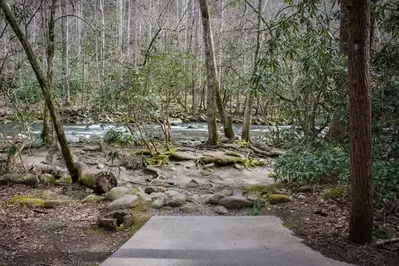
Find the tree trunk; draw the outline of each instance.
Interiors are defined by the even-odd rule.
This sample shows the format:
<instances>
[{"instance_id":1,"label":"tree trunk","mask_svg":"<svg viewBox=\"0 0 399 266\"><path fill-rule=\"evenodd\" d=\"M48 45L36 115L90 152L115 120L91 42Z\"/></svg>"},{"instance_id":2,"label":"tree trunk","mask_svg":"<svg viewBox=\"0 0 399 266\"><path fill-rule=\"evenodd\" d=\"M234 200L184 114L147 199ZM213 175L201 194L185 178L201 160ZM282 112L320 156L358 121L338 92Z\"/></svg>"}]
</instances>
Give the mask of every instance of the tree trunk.
<instances>
[{"instance_id":1,"label":"tree trunk","mask_svg":"<svg viewBox=\"0 0 399 266\"><path fill-rule=\"evenodd\" d=\"M349 102L350 124L351 151L350 156L351 172L350 172L352 192L352 202L349 229L349 237L353 242L361 244L367 243L372 241L373 218L373 197L372 174L372 164L371 151L372 147L371 126L371 94L369 78L370 72L370 0L354 0L347 3L349 19L348 60L349 78Z\"/></svg>"},{"instance_id":2,"label":"tree trunk","mask_svg":"<svg viewBox=\"0 0 399 266\"><path fill-rule=\"evenodd\" d=\"M234 141L235 138L234 133L232 126L232 121L231 116L228 116L224 108L224 105L220 93L216 64L216 59L215 57L213 40L207 1L199 0L201 10L203 25L203 29L205 48L207 77L208 89L211 85L215 96L217 109L221 118L222 124L223 124L224 134L230 141ZM209 98L210 94L208 92L208 99L207 104L214 100ZM208 105L208 113L211 106Z\"/></svg>"},{"instance_id":3,"label":"tree trunk","mask_svg":"<svg viewBox=\"0 0 399 266\"><path fill-rule=\"evenodd\" d=\"M241 133L242 140L249 143L250 141L250 130L252 115L252 110L254 98L253 92L249 92L249 93L246 98L245 104L244 115L244 119L242 129L242 135ZM261 30L260 32L262 14L261 12L262 8L262 0L258 0L258 14L257 19L258 17L257 26L257 41L255 50L254 67L253 75L255 75L257 71L257 65L261 39ZM252 87L255 84L251 84Z\"/></svg>"},{"instance_id":4,"label":"tree trunk","mask_svg":"<svg viewBox=\"0 0 399 266\"><path fill-rule=\"evenodd\" d=\"M69 64L68 59L69 55L68 38L68 19L67 15L68 1L66 0L62 0L61 3L62 20L61 23L62 45L62 80L64 96L63 103L64 106L69 106L70 104L70 98L69 75Z\"/></svg>"},{"instance_id":5,"label":"tree trunk","mask_svg":"<svg viewBox=\"0 0 399 266\"><path fill-rule=\"evenodd\" d=\"M104 0L100 0L100 4L101 20L101 45L100 54L101 68L100 66L101 72L100 70L101 76L100 85L102 86L104 81L105 75L105 64L104 60L105 46L105 23L104 4Z\"/></svg>"},{"instance_id":6,"label":"tree trunk","mask_svg":"<svg viewBox=\"0 0 399 266\"><path fill-rule=\"evenodd\" d=\"M199 3L201 12L203 28L203 35L205 50L205 55L207 79L208 90L207 91L207 103L208 125L208 136L207 145L217 145L218 139L218 130L216 117L217 111L217 105L216 101L217 91L217 80L215 59L213 49L213 42L211 30L210 19L207 0L199 0Z\"/></svg>"},{"instance_id":7,"label":"tree trunk","mask_svg":"<svg viewBox=\"0 0 399 266\"><path fill-rule=\"evenodd\" d=\"M4 0L0 0L0 9L2 9L7 21L8 21L14 32L21 43L24 49L37 78L38 82L40 86L52 120L54 128L56 132L63 156L67 167L71 175L74 182L76 182L78 178L77 170L76 169L72 157L64 132L62 124L59 120L57 115L52 97L51 85L46 79L40 67L37 59L33 52L32 48L23 32L19 27L17 22L8 5ZM56 1L57 0L53 0L53 7Z\"/></svg>"}]
</instances>

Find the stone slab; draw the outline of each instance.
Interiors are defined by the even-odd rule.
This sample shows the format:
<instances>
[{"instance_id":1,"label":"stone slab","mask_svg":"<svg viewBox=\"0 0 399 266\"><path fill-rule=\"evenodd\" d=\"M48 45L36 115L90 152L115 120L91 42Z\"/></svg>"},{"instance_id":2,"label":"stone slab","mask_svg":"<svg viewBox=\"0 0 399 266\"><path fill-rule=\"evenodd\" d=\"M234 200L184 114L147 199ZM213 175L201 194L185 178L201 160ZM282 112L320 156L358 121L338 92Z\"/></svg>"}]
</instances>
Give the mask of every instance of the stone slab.
<instances>
[{"instance_id":1,"label":"stone slab","mask_svg":"<svg viewBox=\"0 0 399 266\"><path fill-rule=\"evenodd\" d=\"M248 217L226 216L170 216L166 217L154 216L127 242L101 265L102 266L206 266L319 266L343 266L348 264L327 258L303 244L301 239L292 235L291 231L284 227L280 219L273 216L252 216Z\"/></svg>"}]
</instances>

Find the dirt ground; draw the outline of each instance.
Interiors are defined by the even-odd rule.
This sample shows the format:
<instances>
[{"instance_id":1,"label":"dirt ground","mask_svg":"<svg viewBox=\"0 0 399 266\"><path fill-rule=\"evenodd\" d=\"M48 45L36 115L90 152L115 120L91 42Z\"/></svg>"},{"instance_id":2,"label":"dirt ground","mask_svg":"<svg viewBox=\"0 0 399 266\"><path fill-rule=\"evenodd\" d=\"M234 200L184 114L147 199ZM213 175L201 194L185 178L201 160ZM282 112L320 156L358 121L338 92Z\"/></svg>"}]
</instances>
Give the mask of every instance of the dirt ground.
<instances>
[{"instance_id":1,"label":"dirt ground","mask_svg":"<svg viewBox=\"0 0 399 266\"><path fill-rule=\"evenodd\" d=\"M210 205L203 203L195 212L187 212L167 206L160 209L153 209L149 203L132 211L134 224L130 229L113 232L105 231L97 227L97 218L108 202L85 203L81 201L92 191L78 185L59 186L44 184L33 189L22 185L12 185L0 186L0 265L97 265L115 251L128 239L153 215L218 215ZM375 243L361 246L352 244L347 240L349 207L346 200L338 201L322 201L320 195L327 187L316 186L308 193L296 192L288 187L280 188L291 195L292 202L274 205L267 204L260 209L260 215L276 215L283 219L284 225L300 237L311 247L332 258L358 265L399 265L395 259L399 246L394 244L383 248L376 248ZM172 162L165 166L159 168L163 181L173 183L169 189L175 189L191 198L224 190L236 190L246 186L261 184L266 186L274 181L268 176L272 171L272 167L241 168L229 166L225 167L216 167L211 171L205 171L192 161ZM119 168L123 162L121 158L111 161L101 152L83 151L82 147L73 147L72 151L79 161L85 162L93 171L110 170L118 175L118 185L131 187L146 186L152 178L150 174L140 169ZM36 195L66 199L68 204L49 209L22 207L11 200L18 195ZM386 216L377 213L375 223L380 228L388 232L392 236L399 236L399 216L394 214ZM49 150L43 149L24 155L25 166L43 165ZM198 149L189 149L185 151L195 155L218 155L221 151ZM227 215L254 215L250 208L230 211ZM194 178L198 183L198 187L190 188L184 186ZM272 165L272 160L266 159L267 165Z\"/></svg>"}]
</instances>

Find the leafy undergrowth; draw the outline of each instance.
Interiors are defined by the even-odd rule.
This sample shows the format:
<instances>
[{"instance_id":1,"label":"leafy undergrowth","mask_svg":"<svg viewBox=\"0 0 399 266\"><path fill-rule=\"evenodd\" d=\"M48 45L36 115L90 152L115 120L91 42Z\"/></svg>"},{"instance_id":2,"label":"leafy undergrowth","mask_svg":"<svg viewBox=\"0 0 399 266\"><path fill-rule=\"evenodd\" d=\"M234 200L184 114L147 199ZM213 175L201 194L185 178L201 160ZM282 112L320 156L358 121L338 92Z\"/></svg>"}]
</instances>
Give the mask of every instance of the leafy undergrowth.
<instances>
[{"instance_id":1,"label":"leafy undergrowth","mask_svg":"<svg viewBox=\"0 0 399 266\"><path fill-rule=\"evenodd\" d=\"M374 243L367 245L360 246L351 243L348 238L349 204L345 201L332 199L326 200L322 199L323 192L332 191L337 192L335 187L317 185L313 187L314 191L307 193L293 192L292 197L292 201L282 204L270 206L266 206L260 210L260 215L275 215L282 218L284 226L292 231L298 236L304 239L305 243L314 249L319 251L326 256L342 261L363 266L379 265L390 266L399 265L399 261L395 260L395 256L399 256L399 244L388 245L384 248L377 248L375 242L379 239L383 239L389 237L399 237L399 214L393 214L386 216L381 213L375 213ZM287 189L292 188L287 183Z\"/></svg>"},{"instance_id":2,"label":"leafy undergrowth","mask_svg":"<svg viewBox=\"0 0 399 266\"><path fill-rule=\"evenodd\" d=\"M89 194L85 188L73 185L64 187L40 187L33 190L24 186L0 186L0 233L1 237L0 246L0 265L14 265L18 266L33 265L95 265L102 262L136 232L149 218L150 214L144 211L133 216L134 225L127 229L114 232L109 232L97 229L97 220L104 203L100 202L96 204L84 203L80 200ZM55 205L50 208L43 208L42 203L48 200L52 201L68 199L68 204ZM33 204L24 205L28 199L35 199Z\"/></svg>"},{"instance_id":3,"label":"leafy undergrowth","mask_svg":"<svg viewBox=\"0 0 399 266\"><path fill-rule=\"evenodd\" d=\"M282 157L277 160L276 167L277 179L294 183L300 186L308 184L339 184L344 189L349 188L349 154L346 148L322 141L298 145ZM392 213L399 210L399 180L397 177L397 169L399 169L399 162L396 158L386 161L379 159L374 159L373 166L374 204L377 209L383 209L387 212Z\"/></svg>"}]
</instances>

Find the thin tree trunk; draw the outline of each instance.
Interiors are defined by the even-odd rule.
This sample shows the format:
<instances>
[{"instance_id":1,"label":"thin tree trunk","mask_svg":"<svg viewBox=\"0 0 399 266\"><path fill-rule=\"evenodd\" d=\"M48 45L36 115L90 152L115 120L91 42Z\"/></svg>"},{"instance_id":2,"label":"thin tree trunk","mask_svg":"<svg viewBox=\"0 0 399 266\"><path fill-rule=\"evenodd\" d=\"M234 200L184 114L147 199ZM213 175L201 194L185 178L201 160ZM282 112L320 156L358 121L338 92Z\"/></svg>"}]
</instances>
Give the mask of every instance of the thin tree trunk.
<instances>
[{"instance_id":1,"label":"thin tree trunk","mask_svg":"<svg viewBox=\"0 0 399 266\"><path fill-rule=\"evenodd\" d=\"M223 102L220 93L216 64L212 34L209 13L207 4L207 0L200 0L200 6L202 15L204 36L205 50L207 66L206 66L208 78L207 77L208 87L210 82L213 88L216 99L216 104L223 126L224 134L230 141L234 141L235 138L234 133L232 126L232 121L231 116L228 116L225 111ZM208 92L208 103L211 102L209 98L210 94ZM210 105L208 105L208 112L209 114ZM207 6L204 8L205 4ZM203 21L207 21L206 23Z\"/></svg>"},{"instance_id":2,"label":"thin tree trunk","mask_svg":"<svg viewBox=\"0 0 399 266\"><path fill-rule=\"evenodd\" d=\"M339 46L340 52L344 58L348 56L348 12L347 5L349 0L340 0L340 17L339 42ZM346 135L345 125L344 121L339 119L339 110L336 110L333 115L332 121L329 125L329 130L327 134L327 138L331 140L338 140ZM347 88L345 85L340 92L345 95Z\"/></svg>"},{"instance_id":3,"label":"thin tree trunk","mask_svg":"<svg viewBox=\"0 0 399 266\"><path fill-rule=\"evenodd\" d=\"M371 122L371 93L369 77L370 75L370 0L354 0L348 2L349 26L348 54L349 86L349 98L350 132L351 146L350 159L351 169L350 173L352 192L352 202L349 229L349 237L353 242L361 244L372 242L373 216L373 196L372 173L372 159L371 155L372 149Z\"/></svg>"},{"instance_id":4,"label":"thin tree trunk","mask_svg":"<svg viewBox=\"0 0 399 266\"><path fill-rule=\"evenodd\" d=\"M104 0L100 0L100 4L101 20L101 47L100 52L101 70L101 79L100 83L102 87L103 84L105 75L105 64L104 60L105 46L105 23L104 4Z\"/></svg>"},{"instance_id":5,"label":"thin tree trunk","mask_svg":"<svg viewBox=\"0 0 399 266\"><path fill-rule=\"evenodd\" d=\"M127 14L126 25L127 29L126 46L126 58L128 63L132 63L131 56L131 20L132 8L131 1L133 0L127 0Z\"/></svg>"},{"instance_id":6,"label":"thin tree trunk","mask_svg":"<svg viewBox=\"0 0 399 266\"><path fill-rule=\"evenodd\" d=\"M63 103L64 106L69 106L70 104L70 97L69 76L69 64L68 59L69 55L68 38L68 16L67 18L68 10L67 12L68 5L68 1L66 0L61 0L62 21L61 22L62 45L62 80L64 96Z\"/></svg>"},{"instance_id":7,"label":"thin tree trunk","mask_svg":"<svg viewBox=\"0 0 399 266\"><path fill-rule=\"evenodd\" d=\"M249 93L246 98L244 113L244 119L242 128L242 132L241 136L243 141L250 142L250 129L252 117L252 110L254 98L253 92L249 92ZM255 75L257 71L257 66L260 47L261 39L261 30L260 32L262 13L261 14L262 6L262 0L258 0L258 11L257 32L257 40L255 53L254 64L254 68L253 75ZM252 87L256 84L251 84Z\"/></svg>"},{"instance_id":8,"label":"thin tree trunk","mask_svg":"<svg viewBox=\"0 0 399 266\"><path fill-rule=\"evenodd\" d=\"M218 141L218 130L216 116L217 112L216 95L217 80L215 59L213 51L213 43L211 31L210 19L207 0L199 0L199 3L201 12L203 28L203 36L205 47L205 55L207 79L208 90L207 91L207 103L208 125L208 136L207 145L217 145Z\"/></svg>"},{"instance_id":9,"label":"thin tree trunk","mask_svg":"<svg viewBox=\"0 0 399 266\"><path fill-rule=\"evenodd\" d=\"M44 1L41 12L44 27L43 42L45 45L44 53L46 58L42 60L43 62L43 69L47 69L47 80L51 79L50 84L52 83L52 77L49 75L53 72L49 72L47 67L50 61L52 64L52 59L51 54L49 54L50 49L50 45L54 44L54 25L55 7L55 3L51 7L50 14L50 18L48 18L47 13L48 6L47 5L47 1ZM41 135L41 138L44 144L51 145L52 139L50 136L50 127L49 122L50 118L46 102L44 103L43 116L43 127Z\"/></svg>"},{"instance_id":10,"label":"thin tree trunk","mask_svg":"<svg viewBox=\"0 0 399 266\"><path fill-rule=\"evenodd\" d=\"M21 43L25 51L29 61L34 71L41 88L46 103L54 126L65 162L74 182L77 182L78 174L73 161L72 156L64 133L63 126L59 119L57 115L52 97L51 85L46 79L31 46L22 31L19 27L17 22L8 5L5 0L0 0L0 9L2 9L7 21L8 21L14 32L17 37ZM53 5L55 4L56 0L54 0Z\"/></svg>"},{"instance_id":11,"label":"thin tree trunk","mask_svg":"<svg viewBox=\"0 0 399 266\"><path fill-rule=\"evenodd\" d=\"M192 54L196 54L200 49L199 44L200 39L199 34L200 14L196 9L196 1L192 1L191 3L192 7L193 21L192 26L193 24L193 33L191 33L195 36L191 39L195 40L195 49L193 46L192 50ZM194 73L198 73L199 68L195 66L193 66L192 72L193 70L192 96L193 94L192 113L193 115L197 115L199 110L200 100L199 94L201 93L200 89L201 83L201 74L197 74L199 77L198 87L196 87Z\"/></svg>"}]
</instances>

